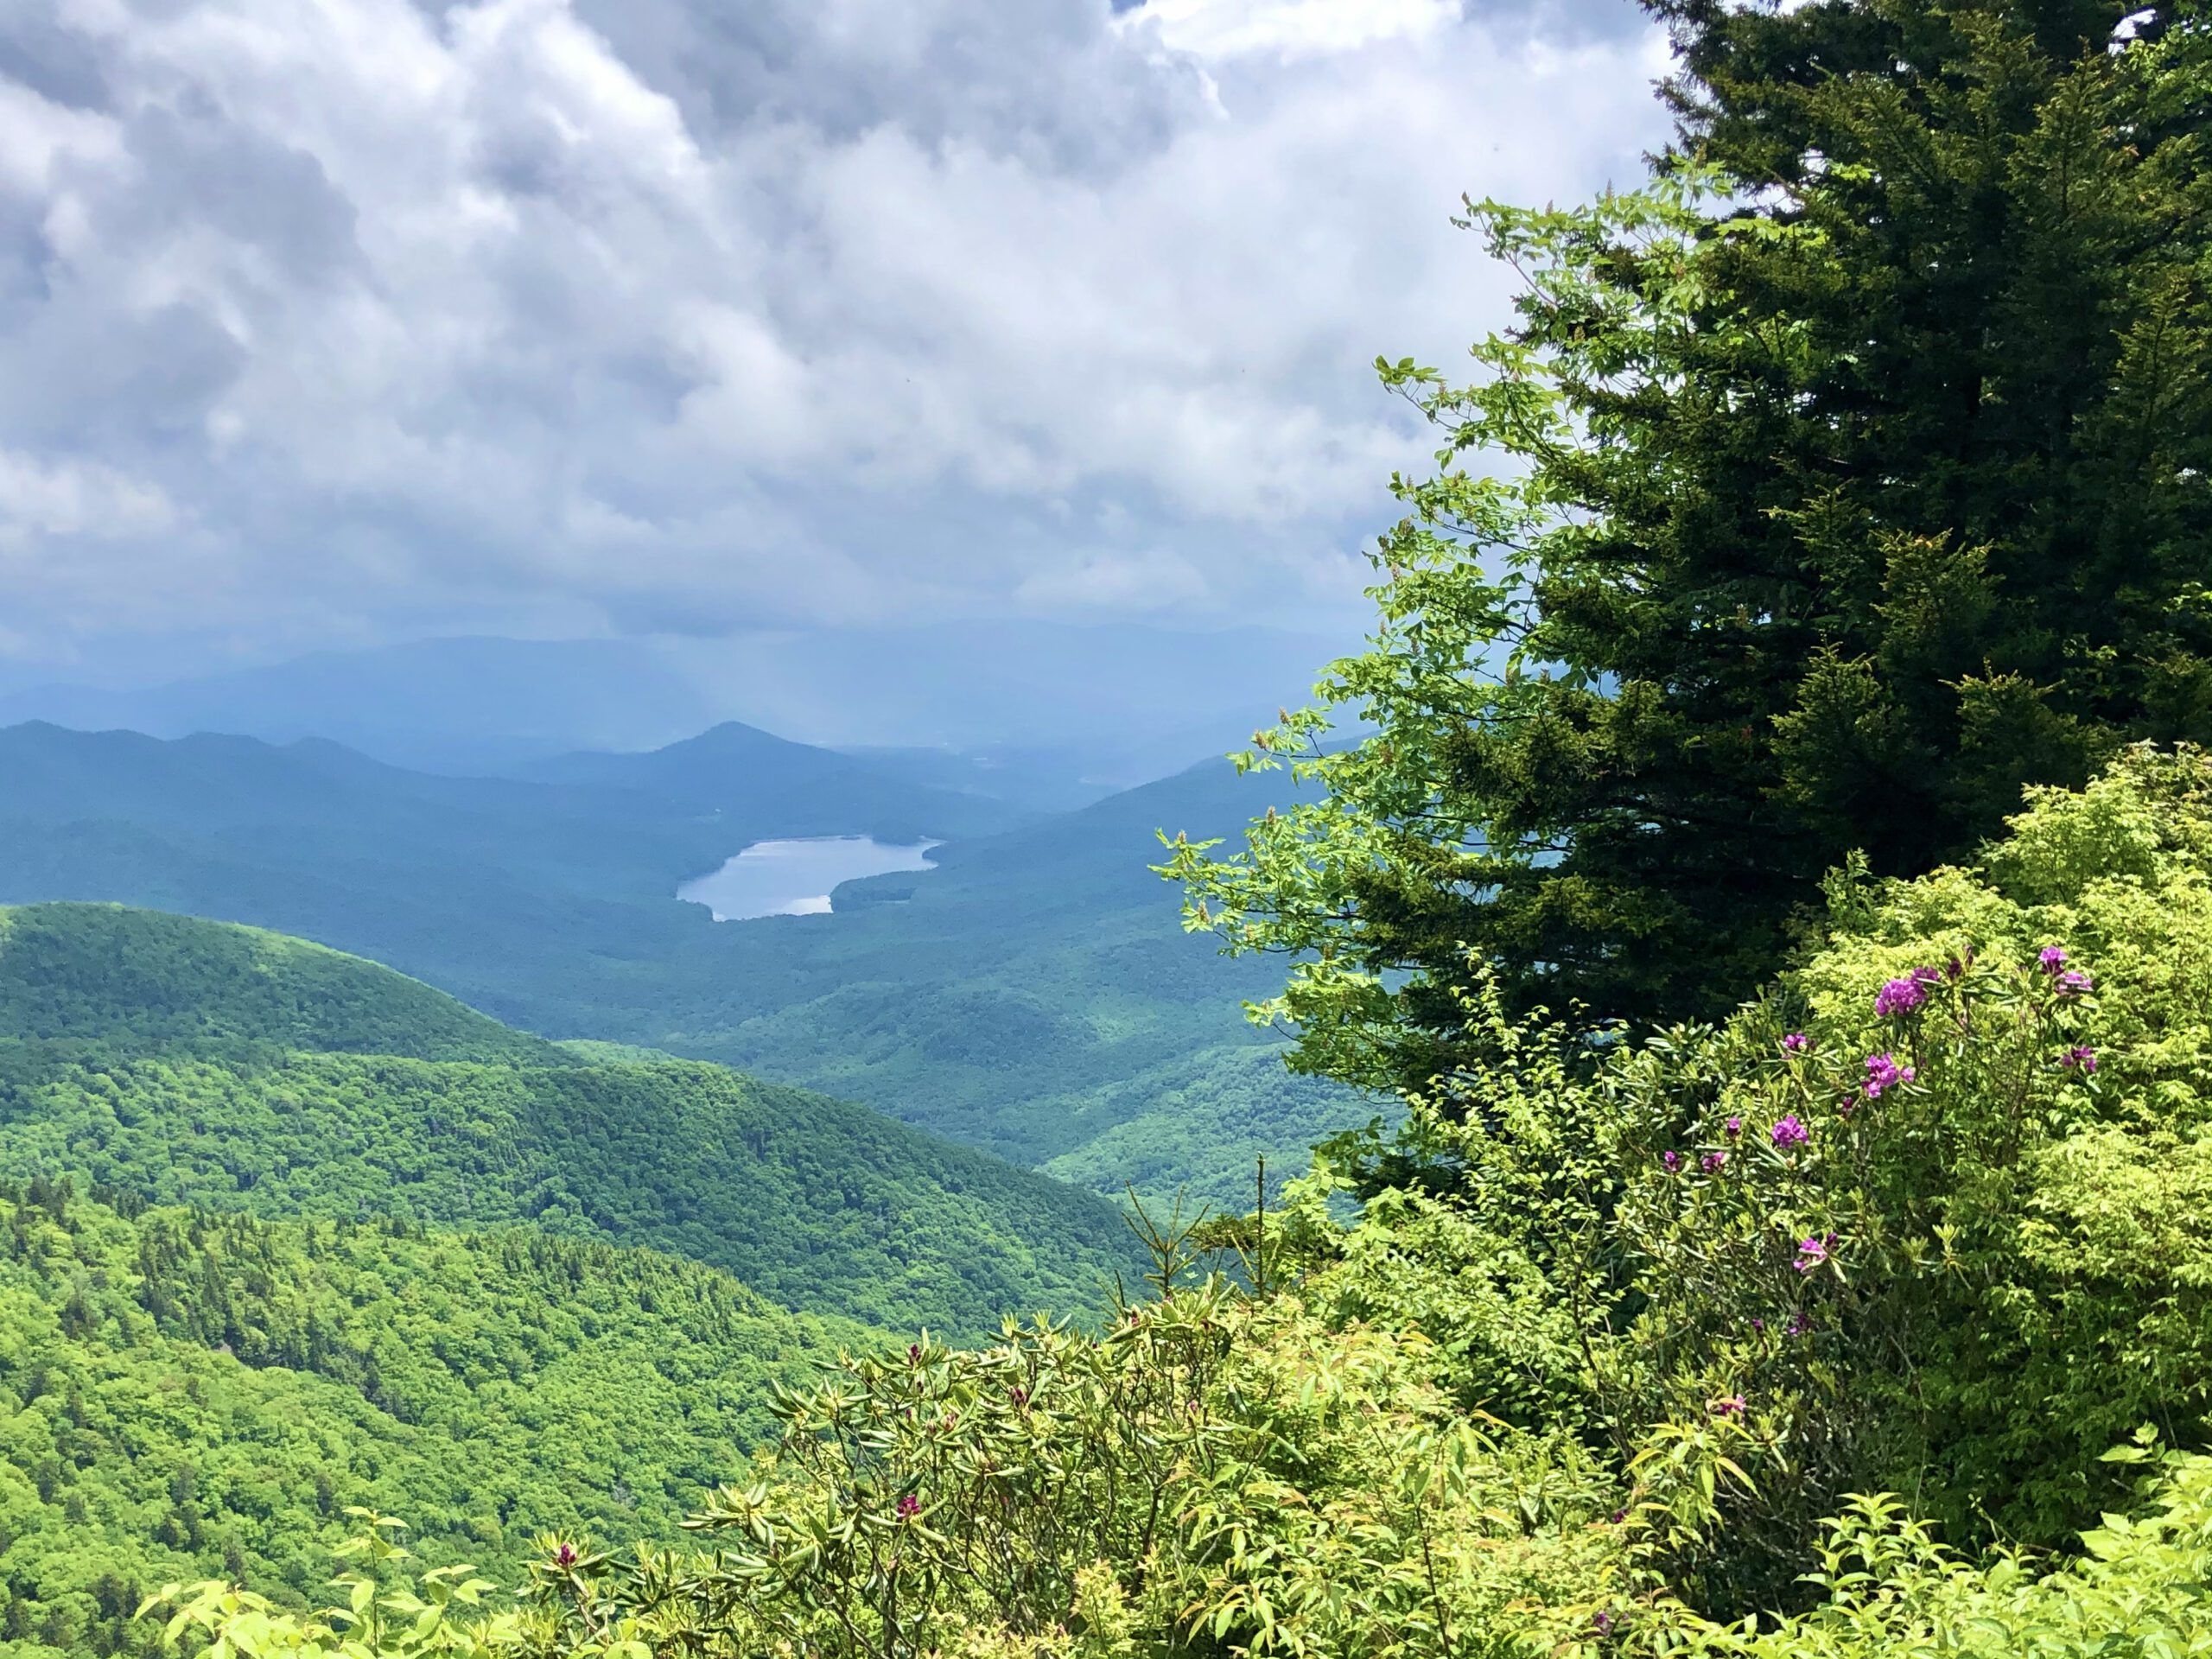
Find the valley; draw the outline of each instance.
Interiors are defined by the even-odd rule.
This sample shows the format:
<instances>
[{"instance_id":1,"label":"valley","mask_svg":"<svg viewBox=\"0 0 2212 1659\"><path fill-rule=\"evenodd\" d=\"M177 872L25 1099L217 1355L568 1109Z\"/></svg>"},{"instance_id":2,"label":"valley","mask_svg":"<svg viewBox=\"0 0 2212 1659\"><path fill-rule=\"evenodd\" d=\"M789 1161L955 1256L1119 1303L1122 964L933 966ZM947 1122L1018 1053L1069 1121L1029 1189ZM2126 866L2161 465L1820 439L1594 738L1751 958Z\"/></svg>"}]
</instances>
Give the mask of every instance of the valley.
<instances>
[{"instance_id":1,"label":"valley","mask_svg":"<svg viewBox=\"0 0 2212 1659\"><path fill-rule=\"evenodd\" d=\"M0 1178L24 1182L61 1171L151 1201L264 1216L482 1227L525 1223L556 1236L649 1247L721 1268L786 1306L887 1325L918 1325L969 1336L995 1328L1007 1309L1096 1306L1109 1280L1139 1260L1117 1212L1104 1200L907 1128L865 1108L744 1077L717 1065L599 1045L570 1047L510 1029L390 969L283 936L158 912L64 903L0 911Z\"/></svg>"},{"instance_id":2,"label":"valley","mask_svg":"<svg viewBox=\"0 0 2212 1659\"><path fill-rule=\"evenodd\" d=\"M618 1043L700 1059L868 1105L917 1127L1116 1196L1129 1183L1163 1197L1180 1185L1217 1202L1242 1201L1255 1159L1281 1170L1321 1135L1365 1122L1378 1107L1338 1085L1287 1076L1274 1039L1239 1016L1239 1000L1262 996L1280 982L1267 961L1226 961L1179 927L1174 892L1147 870L1160 858L1156 831L1229 834L1273 804L1287 802L1280 783L1210 763L1071 810L1049 814L728 724L673 746L640 753L576 753L495 779L410 772L328 743L200 736L167 741L35 724L0 729L0 902L113 901L271 928L389 964L509 1025L556 1039ZM861 839L904 856L922 841L930 867L830 882L836 912L715 921L674 894L703 871L751 877L746 846ZM824 897L828 879L854 867L810 874L763 909Z\"/></svg>"},{"instance_id":3,"label":"valley","mask_svg":"<svg viewBox=\"0 0 2212 1659\"><path fill-rule=\"evenodd\" d=\"M729 727L663 754L555 756L510 778L410 772L327 742L81 733L35 724L0 734L0 1653L148 1652L137 1605L159 1583L218 1571L312 1603L356 1505L404 1516L425 1566L466 1560L512 1582L549 1534L677 1543L680 1522L778 1432L778 1389L804 1390L844 1355L933 1336L972 1344L1031 1311L1089 1324L1147 1268L1119 1195L1246 1203L1254 1156L1293 1171L1304 1144L1365 1116L1349 1090L1295 1080L1211 982L1240 975L1176 927L1173 895L1146 868L1160 821L1228 828L1241 808L1232 772L1211 766L1055 816Z\"/></svg>"},{"instance_id":4,"label":"valley","mask_svg":"<svg viewBox=\"0 0 2212 1659\"><path fill-rule=\"evenodd\" d=\"M1117 1210L1103 1199L848 1103L642 1048L551 1040L511 1028L394 969L293 938L192 917L99 903L0 908L0 1583L10 1586L0 1645L135 1651L130 1616L153 1585L219 1568L310 1599L358 1503L405 1514L427 1562L465 1560L512 1575L546 1529L675 1542L680 1519L774 1431L773 1389L804 1387L840 1353L923 1330L976 1342L1027 1309L1093 1317L1144 1262Z\"/></svg>"}]
</instances>

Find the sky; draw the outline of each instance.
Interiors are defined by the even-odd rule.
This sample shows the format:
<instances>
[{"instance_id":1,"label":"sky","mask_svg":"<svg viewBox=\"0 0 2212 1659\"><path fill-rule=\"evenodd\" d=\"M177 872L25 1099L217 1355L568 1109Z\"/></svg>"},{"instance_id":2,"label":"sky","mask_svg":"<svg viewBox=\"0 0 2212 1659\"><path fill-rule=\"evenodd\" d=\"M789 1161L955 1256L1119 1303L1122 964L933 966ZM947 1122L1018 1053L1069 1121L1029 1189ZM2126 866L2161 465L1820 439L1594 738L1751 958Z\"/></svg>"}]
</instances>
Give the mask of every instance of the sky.
<instances>
[{"instance_id":1,"label":"sky","mask_svg":"<svg viewBox=\"0 0 2212 1659\"><path fill-rule=\"evenodd\" d=\"M1509 282L1449 220L1462 195L1564 200L1633 180L1665 129L1649 91L1664 43L1624 0L12 0L0 10L0 671L117 678L440 634L710 639L743 629L887 630L964 618L1204 629L1249 622L1329 632L1357 626L1363 545L1390 517L1386 480L1432 447L1373 379L1378 353L1449 365L1508 313Z\"/></svg>"}]
</instances>

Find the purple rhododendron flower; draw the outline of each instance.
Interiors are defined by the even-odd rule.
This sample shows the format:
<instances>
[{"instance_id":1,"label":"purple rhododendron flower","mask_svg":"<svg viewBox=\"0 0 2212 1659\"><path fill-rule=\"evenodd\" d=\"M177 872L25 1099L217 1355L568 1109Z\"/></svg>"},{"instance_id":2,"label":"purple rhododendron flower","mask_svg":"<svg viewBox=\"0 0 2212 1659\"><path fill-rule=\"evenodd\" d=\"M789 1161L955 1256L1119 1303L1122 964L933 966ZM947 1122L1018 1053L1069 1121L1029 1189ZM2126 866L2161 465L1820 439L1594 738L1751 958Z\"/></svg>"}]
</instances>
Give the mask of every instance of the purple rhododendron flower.
<instances>
[{"instance_id":1,"label":"purple rhododendron flower","mask_svg":"<svg viewBox=\"0 0 2212 1659\"><path fill-rule=\"evenodd\" d=\"M1794 1053L1805 1052L1810 1046L1810 1039L1804 1033L1800 1032L1788 1034L1782 1039L1782 1046L1787 1051Z\"/></svg>"},{"instance_id":2,"label":"purple rhododendron flower","mask_svg":"<svg viewBox=\"0 0 2212 1659\"><path fill-rule=\"evenodd\" d=\"M2075 1069L2088 1074L2094 1074L2098 1067L2094 1051L2088 1046L2077 1046L2069 1050L2064 1063L2070 1069Z\"/></svg>"},{"instance_id":3,"label":"purple rhododendron flower","mask_svg":"<svg viewBox=\"0 0 2212 1659\"><path fill-rule=\"evenodd\" d=\"M2069 969L2058 976L2056 985L2059 995L2063 997L2077 996L2087 994L2094 989L2094 982L2088 973L2078 970Z\"/></svg>"},{"instance_id":4,"label":"purple rhododendron flower","mask_svg":"<svg viewBox=\"0 0 2212 1659\"><path fill-rule=\"evenodd\" d=\"M911 1492L899 1496L895 1506L897 1515L902 1520L911 1521L918 1516L921 1506L918 1497Z\"/></svg>"},{"instance_id":5,"label":"purple rhododendron flower","mask_svg":"<svg viewBox=\"0 0 2212 1659\"><path fill-rule=\"evenodd\" d=\"M1893 978L1886 982L1877 995L1874 1007L1878 1016L1886 1018L1908 1013L1922 1005L1926 1001L1926 990L1917 978Z\"/></svg>"},{"instance_id":6,"label":"purple rhododendron flower","mask_svg":"<svg viewBox=\"0 0 2212 1659\"><path fill-rule=\"evenodd\" d=\"M1925 985L1934 985L1941 982L1945 976L1943 969L1936 966L1924 964L1912 969L1911 975L1912 979Z\"/></svg>"},{"instance_id":7,"label":"purple rhododendron flower","mask_svg":"<svg viewBox=\"0 0 2212 1659\"><path fill-rule=\"evenodd\" d=\"M1709 1406L1713 1415L1726 1417L1743 1414L1746 1408L1746 1402L1741 1395L1732 1395L1714 1399Z\"/></svg>"},{"instance_id":8,"label":"purple rhododendron flower","mask_svg":"<svg viewBox=\"0 0 2212 1659\"><path fill-rule=\"evenodd\" d=\"M2056 945L2046 945L2038 953L2037 961L2046 973L2056 975L2068 959L2066 951Z\"/></svg>"},{"instance_id":9,"label":"purple rhododendron flower","mask_svg":"<svg viewBox=\"0 0 2212 1659\"><path fill-rule=\"evenodd\" d=\"M1700 1168L1708 1174L1716 1173L1725 1166L1728 1157L1725 1151L1713 1151L1704 1154L1700 1160Z\"/></svg>"},{"instance_id":10,"label":"purple rhododendron flower","mask_svg":"<svg viewBox=\"0 0 2212 1659\"><path fill-rule=\"evenodd\" d=\"M1866 1080L1864 1085L1865 1096L1870 1100L1879 1098L1885 1090L1915 1080L1916 1071L1912 1066L1900 1066L1891 1054L1884 1052L1869 1056L1866 1061Z\"/></svg>"},{"instance_id":11,"label":"purple rhododendron flower","mask_svg":"<svg viewBox=\"0 0 2212 1659\"><path fill-rule=\"evenodd\" d=\"M1676 1150L1669 1149L1662 1153L1661 1162L1670 1174L1679 1170L1681 1162L1680 1154Z\"/></svg>"},{"instance_id":12,"label":"purple rhododendron flower","mask_svg":"<svg viewBox=\"0 0 2212 1659\"><path fill-rule=\"evenodd\" d=\"M1792 1319L1785 1328L1785 1335L1793 1338L1798 1338L1808 1334L1811 1327L1808 1321L1802 1311L1793 1314Z\"/></svg>"},{"instance_id":13,"label":"purple rhododendron flower","mask_svg":"<svg viewBox=\"0 0 2212 1659\"><path fill-rule=\"evenodd\" d=\"M1827 1262L1835 1242L1835 1235L1832 1233L1821 1236L1809 1236L1801 1241L1797 1248L1796 1270L1802 1274L1812 1272Z\"/></svg>"},{"instance_id":14,"label":"purple rhododendron flower","mask_svg":"<svg viewBox=\"0 0 2212 1659\"><path fill-rule=\"evenodd\" d=\"M1770 1128L1770 1135L1774 1145L1779 1149L1804 1145L1809 1141L1809 1129L1796 1114L1789 1114L1777 1121Z\"/></svg>"},{"instance_id":15,"label":"purple rhododendron flower","mask_svg":"<svg viewBox=\"0 0 2212 1659\"><path fill-rule=\"evenodd\" d=\"M1732 1115L1726 1119L1725 1127L1726 1134L1732 1138L1740 1135L1742 1128L1742 1121L1740 1116Z\"/></svg>"}]
</instances>

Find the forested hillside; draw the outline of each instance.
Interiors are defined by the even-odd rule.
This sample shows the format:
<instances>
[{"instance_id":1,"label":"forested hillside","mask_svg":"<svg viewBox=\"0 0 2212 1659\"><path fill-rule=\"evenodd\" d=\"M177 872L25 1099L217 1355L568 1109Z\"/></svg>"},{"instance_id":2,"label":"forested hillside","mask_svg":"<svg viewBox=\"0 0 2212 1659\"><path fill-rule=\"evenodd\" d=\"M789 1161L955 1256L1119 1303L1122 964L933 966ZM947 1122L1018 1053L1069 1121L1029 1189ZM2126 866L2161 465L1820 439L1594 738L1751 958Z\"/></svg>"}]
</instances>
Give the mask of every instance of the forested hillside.
<instances>
[{"instance_id":1,"label":"forested hillside","mask_svg":"<svg viewBox=\"0 0 2212 1659\"><path fill-rule=\"evenodd\" d=\"M586 1058L513 1033L386 969L251 930L102 906L50 906L0 913L0 1176L21 1179L66 1172L154 1200L288 1216L476 1224L522 1221L566 1236L646 1244L726 1268L775 1300L894 1325L984 1332L1009 1308L1096 1306L1109 1275L1133 1265L1125 1229L1105 1202L905 1128L868 1110L695 1063Z\"/></svg>"},{"instance_id":2,"label":"forested hillside","mask_svg":"<svg viewBox=\"0 0 2212 1659\"><path fill-rule=\"evenodd\" d=\"M302 1602L322 1594L328 1549L349 1531L348 1505L409 1515L426 1566L463 1558L513 1574L547 1529L674 1540L679 1519L770 1430L769 1385L799 1386L841 1347L872 1337L861 1326L785 1312L716 1269L649 1253L521 1230L460 1234L388 1219L267 1222L74 1191L65 1178L0 1190L0 1651L15 1656L155 1652L158 1632L131 1619L142 1598L165 1580L222 1572L274 1586Z\"/></svg>"},{"instance_id":3,"label":"forested hillside","mask_svg":"<svg viewBox=\"0 0 2212 1659\"><path fill-rule=\"evenodd\" d=\"M78 1049L103 1057L177 1052L241 1055L302 1051L450 1061L567 1063L558 1046L503 1027L438 991L365 961L274 933L120 906L59 904L0 911L0 1039Z\"/></svg>"},{"instance_id":4,"label":"forested hillside","mask_svg":"<svg viewBox=\"0 0 2212 1659\"><path fill-rule=\"evenodd\" d=\"M1281 982L1277 963L1226 961L1175 928L1173 900L1150 868L1163 857L1158 834L1216 835L1293 796L1281 780L1246 778L1216 760L1039 824L938 849L932 873L874 877L841 889L835 928L780 921L732 939L709 995L672 997L661 1012L671 1034L644 1039L882 1106L909 1121L1027 1164L1068 1158L1056 1167L1109 1192L1133 1179L1157 1189L1187 1181L1242 1203L1256 1154L1294 1163L1314 1138L1391 1109L1336 1086L1283 1076L1274 1039L1236 1017L1239 998L1264 996Z\"/></svg>"}]
</instances>

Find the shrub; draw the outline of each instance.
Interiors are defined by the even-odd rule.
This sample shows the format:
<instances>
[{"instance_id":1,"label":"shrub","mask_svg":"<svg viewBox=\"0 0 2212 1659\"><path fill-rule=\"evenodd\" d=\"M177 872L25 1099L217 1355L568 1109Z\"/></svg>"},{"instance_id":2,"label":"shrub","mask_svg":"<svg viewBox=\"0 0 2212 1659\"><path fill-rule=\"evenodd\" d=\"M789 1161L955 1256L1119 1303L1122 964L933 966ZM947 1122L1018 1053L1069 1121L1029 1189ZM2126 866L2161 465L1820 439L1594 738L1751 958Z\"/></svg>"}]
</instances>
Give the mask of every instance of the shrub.
<instances>
[{"instance_id":1,"label":"shrub","mask_svg":"<svg viewBox=\"0 0 2212 1659\"><path fill-rule=\"evenodd\" d=\"M2190 1441L2212 1402L2212 1144L2203 1140L2212 1011L2212 765L2201 752L2133 751L2085 791L2037 791L1980 867L1878 883L1848 868L1830 882L1830 940L1769 995L1721 1027L1680 1027L1637 1045L1542 1016L1516 1021L1479 972L1462 1001L1497 1063L1442 1078L1396 1145L1338 1148L1396 1182L1344 1243L1330 1291L1356 1317L1419 1325L1452 1361L1464 1398L1526 1424L1579 1425L1627 1471L1640 1550L1659 1579L1710 1610L1790 1605L1818 1529L1853 1491L1902 1491L1952 1539L2057 1546L2122 1494L2103 1451L2145 1421Z\"/></svg>"}]
</instances>

